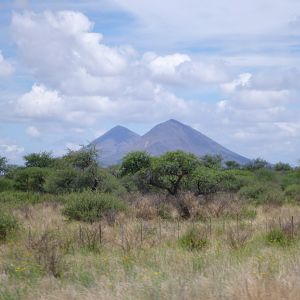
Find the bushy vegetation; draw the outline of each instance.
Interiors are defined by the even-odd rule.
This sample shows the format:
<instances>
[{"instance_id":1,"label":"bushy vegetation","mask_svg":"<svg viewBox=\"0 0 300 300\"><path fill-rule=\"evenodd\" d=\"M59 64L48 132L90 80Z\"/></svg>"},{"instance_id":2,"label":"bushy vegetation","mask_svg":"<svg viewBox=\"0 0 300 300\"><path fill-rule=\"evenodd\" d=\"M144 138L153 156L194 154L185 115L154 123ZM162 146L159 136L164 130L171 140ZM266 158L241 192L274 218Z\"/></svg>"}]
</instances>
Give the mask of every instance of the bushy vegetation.
<instances>
[{"instance_id":1,"label":"bushy vegetation","mask_svg":"<svg viewBox=\"0 0 300 300\"><path fill-rule=\"evenodd\" d=\"M117 213L125 210L126 206L124 202L120 200L115 196L110 194L99 193L85 192L80 193L72 193L65 197L66 204L63 212L69 219L74 220L89 222L93 222L101 220L105 216Z\"/></svg>"},{"instance_id":2,"label":"bushy vegetation","mask_svg":"<svg viewBox=\"0 0 300 300\"><path fill-rule=\"evenodd\" d=\"M16 219L12 216L6 213L0 212L0 241L6 240L6 239L10 233L14 232L18 227L18 223Z\"/></svg>"},{"instance_id":3,"label":"bushy vegetation","mask_svg":"<svg viewBox=\"0 0 300 300\"><path fill-rule=\"evenodd\" d=\"M179 243L182 248L193 251L196 250L200 250L206 247L208 244L207 232L205 230L196 228L191 228L193 229L189 229L184 235L183 234L179 240Z\"/></svg>"},{"instance_id":4,"label":"bushy vegetation","mask_svg":"<svg viewBox=\"0 0 300 300\"><path fill-rule=\"evenodd\" d=\"M200 158L181 151L168 152L158 158L141 151L129 153L120 164L109 168L100 167L98 153L92 148L84 147L78 151L70 151L62 157L55 158L48 152L26 154L24 166L10 166L5 158L0 159L0 299L69 299L73 298L106 299L183 299L262 299L285 295L290 299L297 299L300 292L298 281L300 232L300 170L283 163L271 165L261 159L257 159L244 166L231 161L223 161L221 157L208 155ZM285 284L295 278L296 285ZM268 291L260 291L268 286ZM272 297L270 290L275 291Z\"/></svg>"}]
</instances>

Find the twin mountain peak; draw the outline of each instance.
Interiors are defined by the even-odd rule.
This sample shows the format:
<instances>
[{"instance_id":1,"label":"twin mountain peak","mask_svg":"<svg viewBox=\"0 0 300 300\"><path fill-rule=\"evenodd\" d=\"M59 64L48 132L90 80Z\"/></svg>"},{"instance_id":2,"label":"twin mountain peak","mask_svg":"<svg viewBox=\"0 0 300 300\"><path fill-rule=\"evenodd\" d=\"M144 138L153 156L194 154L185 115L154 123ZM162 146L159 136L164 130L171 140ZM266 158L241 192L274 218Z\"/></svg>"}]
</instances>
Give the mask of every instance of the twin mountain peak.
<instances>
[{"instance_id":1,"label":"twin mountain peak","mask_svg":"<svg viewBox=\"0 0 300 300\"><path fill-rule=\"evenodd\" d=\"M198 156L202 156L206 154L216 155L217 154L221 155L225 161L232 160L242 164L249 162L249 159L246 158L229 150L198 131L173 119L159 124L158 124L145 134L141 136L130 130L122 126L116 126L95 140L91 143L100 153L100 161L105 167L119 163L127 152L140 150L145 151L154 156L158 156L163 154L168 151L172 151L181 150L192 153Z\"/></svg>"}]
</instances>

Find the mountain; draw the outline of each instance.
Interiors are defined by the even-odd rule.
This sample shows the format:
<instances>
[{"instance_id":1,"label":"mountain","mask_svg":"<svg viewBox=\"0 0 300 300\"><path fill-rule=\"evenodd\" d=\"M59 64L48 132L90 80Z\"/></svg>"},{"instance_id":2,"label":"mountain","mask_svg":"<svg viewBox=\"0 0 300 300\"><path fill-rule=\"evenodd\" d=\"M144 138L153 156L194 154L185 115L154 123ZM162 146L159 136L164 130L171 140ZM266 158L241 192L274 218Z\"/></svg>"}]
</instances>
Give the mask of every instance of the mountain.
<instances>
[{"instance_id":1,"label":"mountain","mask_svg":"<svg viewBox=\"0 0 300 300\"><path fill-rule=\"evenodd\" d=\"M98 150L100 154L101 162L106 166L112 165L117 163L121 160L125 153L128 153L130 150L132 145L140 139L140 136L132 131L122 126L116 126L98 138L94 140L91 144Z\"/></svg>"},{"instance_id":2,"label":"mountain","mask_svg":"<svg viewBox=\"0 0 300 300\"><path fill-rule=\"evenodd\" d=\"M249 159L246 158L229 150L198 131L190 127L173 119L157 125L144 135L140 136L126 128L121 126L115 127L91 143L101 152L100 154L102 165L111 165L120 162L125 154L131 151L142 150L146 151L152 155L158 156L168 151L182 150L184 151L193 153L198 156L202 156L206 154L221 154L225 161L229 160L233 160L241 164L249 163Z\"/></svg>"}]
</instances>

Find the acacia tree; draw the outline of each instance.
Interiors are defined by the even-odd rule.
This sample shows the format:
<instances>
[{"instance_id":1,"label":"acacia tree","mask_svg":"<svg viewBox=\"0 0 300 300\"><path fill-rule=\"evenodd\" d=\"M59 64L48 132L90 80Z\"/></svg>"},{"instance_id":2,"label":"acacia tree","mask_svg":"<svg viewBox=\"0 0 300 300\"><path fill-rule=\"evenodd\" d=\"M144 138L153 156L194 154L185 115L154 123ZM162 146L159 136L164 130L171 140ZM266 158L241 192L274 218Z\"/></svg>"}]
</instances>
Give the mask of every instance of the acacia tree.
<instances>
[{"instance_id":1,"label":"acacia tree","mask_svg":"<svg viewBox=\"0 0 300 300\"><path fill-rule=\"evenodd\" d=\"M222 167L222 160L223 160L222 156L218 154L217 155L213 155L207 154L201 157L201 162L205 167L219 169Z\"/></svg>"},{"instance_id":2,"label":"acacia tree","mask_svg":"<svg viewBox=\"0 0 300 300\"><path fill-rule=\"evenodd\" d=\"M55 160L52 156L52 153L50 152L41 152L39 153L32 153L24 156L25 164L26 167L33 167L44 168L48 168L52 166Z\"/></svg>"},{"instance_id":3,"label":"acacia tree","mask_svg":"<svg viewBox=\"0 0 300 300\"><path fill-rule=\"evenodd\" d=\"M192 183L194 186L196 190L196 194L199 195L207 195L213 193L214 193L218 190L218 186L222 180L223 177L221 171L217 170L213 168L209 168L204 166L200 166L193 172L192 179Z\"/></svg>"},{"instance_id":4,"label":"acacia tree","mask_svg":"<svg viewBox=\"0 0 300 300\"><path fill-rule=\"evenodd\" d=\"M135 151L129 153L123 158L120 170L121 170L121 176L130 175L132 175L143 170L150 168L151 164L151 157L147 152L143 151Z\"/></svg>"},{"instance_id":5,"label":"acacia tree","mask_svg":"<svg viewBox=\"0 0 300 300\"><path fill-rule=\"evenodd\" d=\"M168 152L161 156L152 160L151 169L151 174L150 183L152 185L168 191L172 195L176 195L180 189L182 180L192 174L193 172L199 164L199 160L195 155L178 150L173 152Z\"/></svg>"}]
</instances>

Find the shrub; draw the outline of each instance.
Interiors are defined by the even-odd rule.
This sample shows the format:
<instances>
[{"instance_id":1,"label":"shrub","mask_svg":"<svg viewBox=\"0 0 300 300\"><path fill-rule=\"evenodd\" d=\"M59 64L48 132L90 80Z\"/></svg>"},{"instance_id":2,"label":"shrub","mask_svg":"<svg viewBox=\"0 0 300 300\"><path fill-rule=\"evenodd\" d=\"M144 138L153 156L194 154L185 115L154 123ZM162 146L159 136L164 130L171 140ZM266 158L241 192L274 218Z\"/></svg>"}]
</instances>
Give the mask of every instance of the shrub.
<instances>
[{"instance_id":1,"label":"shrub","mask_svg":"<svg viewBox=\"0 0 300 300\"><path fill-rule=\"evenodd\" d=\"M289 186L285 189L285 195L288 199L300 202L300 185L298 184L293 184Z\"/></svg>"},{"instance_id":2,"label":"shrub","mask_svg":"<svg viewBox=\"0 0 300 300\"><path fill-rule=\"evenodd\" d=\"M12 216L2 212L0 212L0 240L6 240L7 236L11 233L15 231L18 227L18 223L16 219Z\"/></svg>"},{"instance_id":3,"label":"shrub","mask_svg":"<svg viewBox=\"0 0 300 300\"><path fill-rule=\"evenodd\" d=\"M183 248L192 251L196 250L200 250L204 248L208 245L208 241L206 231L202 229L196 228L192 228L187 231L179 240L179 245Z\"/></svg>"},{"instance_id":4,"label":"shrub","mask_svg":"<svg viewBox=\"0 0 300 300\"><path fill-rule=\"evenodd\" d=\"M254 183L246 186L242 188L241 189L239 193L240 195L241 196L249 200L258 200L266 191L266 186L262 184L258 184Z\"/></svg>"},{"instance_id":5,"label":"shrub","mask_svg":"<svg viewBox=\"0 0 300 300\"><path fill-rule=\"evenodd\" d=\"M66 169L52 171L45 181L44 187L46 191L46 192L56 194L64 193L73 191L75 189L74 178L76 178L78 172L74 169L69 167L64 168Z\"/></svg>"},{"instance_id":6,"label":"shrub","mask_svg":"<svg viewBox=\"0 0 300 300\"><path fill-rule=\"evenodd\" d=\"M120 211L125 211L126 207L125 203L120 200L115 196L110 194L99 193L95 193L88 191L81 193L73 193L65 196L66 204L63 210L63 214L67 216L70 220L71 219L88 222L94 222L106 216Z\"/></svg>"},{"instance_id":7,"label":"shrub","mask_svg":"<svg viewBox=\"0 0 300 300\"><path fill-rule=\"evenodd\" d=\"M267 242L272 245L284 246L288 246L291 243L292 239L290 235L285 232L281 229L273 228L268 234L267 232L266 238Z\"/></svg>"},{"instance_id":8,"label":"shrub","mask_svg":"<svg viewBox=\"0 0 300 300\"><path fill-rule=\"evenodd\" d=\"M284 194L281 189L277 185L273 185L265 183L266 184L260 183L254 183L251 185L249 185L242 188L239 193L240 195L241 196L245 198L254 204L258 205L259 204L275 204L279 205L283 204L283 203L285 199Z\"/></svg>"},{"instance_id":9,"label":"shrub","mask_svg":"<svg viewBox=\"0 0 300 300\"><path fill-rule=\"evenodd\" d=\"M1 178L0 176L0 192L13 190L13 180L12 180L5 178Z\"/></svg>"},{"instance_id":10,"label":"shrub","mask_svg":"<svg viewBox=\"0 0 300 300\"><path fill-rule=\"evenodd\" d=\"M26 191L41 192L45 191L43 186L45 182L47 176L49 172L49 169L36 167L30 167L26 168L20 168L14 171L15 187L17 190Z\"/></svg>"},{"instance_id":11,"label":"shrub","mask_svg":"<svg viewBox=\"0 0 300 300\"><path fill-rule=\"evenodd\" d=\"M283 191L279 188L277 187L274 188L270 187L261 197L256 203L257 204L269 204L281 205L284 203L285 199Z\"/></svg>"},{"instance_id":12,"label":"shrub","mask_svg":"<svg viewBox=\"0 0 300 300\"><path fill-rule=\"evenodd\" d=\"M103 193L113 193L120 196L124 194L126 191L126 189L115 176L110 173L106 170L104 169L99 169L98 172L98 177L97 175L98 181L97 190Z\"/></svg>"}]
</instances>

